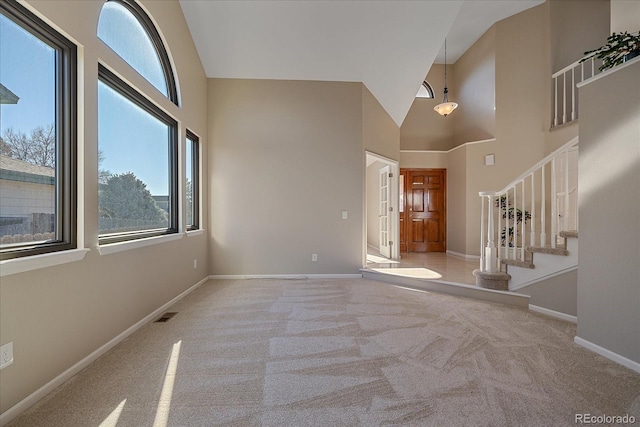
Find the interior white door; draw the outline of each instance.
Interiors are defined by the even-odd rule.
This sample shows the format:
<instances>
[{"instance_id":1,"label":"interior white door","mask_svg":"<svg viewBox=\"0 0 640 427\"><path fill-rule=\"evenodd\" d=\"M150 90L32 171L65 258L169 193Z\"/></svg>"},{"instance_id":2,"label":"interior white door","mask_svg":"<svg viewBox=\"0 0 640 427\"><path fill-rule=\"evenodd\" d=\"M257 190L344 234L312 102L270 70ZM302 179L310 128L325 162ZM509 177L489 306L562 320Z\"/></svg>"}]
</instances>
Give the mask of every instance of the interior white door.
<instances>
[{"instance_id":1,"label":"interior white door","mask_svg":"<svg viewBox=\"0 0 640 427\"><path fill-rule=\"evenodd\" d=\"M379 221L380 237L379 241L380 249L380 253L383 257L390 258L391 256L391 248L389 242L389 223L390 219L389 215L390 197L390 181L389 177L390 173L390 166L387 165L379 170L379 198L380 202L379 211Z\"/></svg>"}]
</instances>

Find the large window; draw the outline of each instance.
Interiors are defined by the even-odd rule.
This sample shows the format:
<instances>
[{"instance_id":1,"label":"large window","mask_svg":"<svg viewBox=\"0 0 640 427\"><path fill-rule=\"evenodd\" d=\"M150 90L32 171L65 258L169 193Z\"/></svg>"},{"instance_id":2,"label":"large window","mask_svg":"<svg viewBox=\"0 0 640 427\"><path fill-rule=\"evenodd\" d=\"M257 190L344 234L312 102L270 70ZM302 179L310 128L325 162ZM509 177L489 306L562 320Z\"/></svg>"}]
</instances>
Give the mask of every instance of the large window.
<instances>
[{"instance_id":1,"label":"large window","mask_svg":"<svg viewBox=\"0 0 640 427\"><path fill-rule=\"evenodd\" d=\"M177 232L177 122L100 64L99 69L98 100L99 195L99 228L100 244Z\"/></svg>"},{"instance_id":2,"label":"large window","mask_svg":"<svg viewBox=\"0 0 640 427\"><path fill-rule=\"evenodd\" d=\"M133 87L124 81L106 66L99 63L98 108L99 244L106 244L178 232L178 161L177 122L158 106L160 100L156 92ZM148 15L134 0L106 0L100 14L97 36L164 95L177 105L177 91L167 52L156 29ZM120 70L122 75L126 75L130 70Z\"/></svg>"},{"instance_id":3,"label":"large window","mask_svg":"<svg viewBox=\"0 0 640 427\"><path fill-rule=\"evenodd\" d=\"M8 259L76 248L76 46L14 0L3 0L0 5L0 259Z\"/></svg>"},{"instance_id":4,"label":"large window","mask_svg":"<svg viewBox=\"0 0 640 427\"><path fill-rule=\"evenodd\" d=\"M199 140L195 134L187 131L186 145L185 149L186 165L185 171L186 181L186 226L187 230L195 230L199 228Z\"/></svg>"}]
</instances>

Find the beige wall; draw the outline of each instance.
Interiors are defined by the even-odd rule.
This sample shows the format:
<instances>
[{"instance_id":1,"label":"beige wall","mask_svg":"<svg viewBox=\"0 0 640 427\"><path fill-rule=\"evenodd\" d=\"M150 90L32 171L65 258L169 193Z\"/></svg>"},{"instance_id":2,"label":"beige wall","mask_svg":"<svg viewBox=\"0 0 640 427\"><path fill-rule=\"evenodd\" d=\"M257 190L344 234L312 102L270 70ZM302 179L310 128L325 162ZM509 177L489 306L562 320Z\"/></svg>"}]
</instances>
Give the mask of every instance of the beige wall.
<instances>
[{"instance_id":1,"label":"beige wall","mask_svg":"<svg viewBox=\"0 0 640 427\"><path fill-rule=\"evenodd\" d=\"M448 165L448 151L400 151L400 168L424 168L447 169Z\"/></svg>"},{"instance_id":2,"label":"beige wall","mask_svg":"<svg viewBox=\"0 0 640 427\"><path fill-rule=\"evenodd\" d=\"M99 60L113 67L134 86L149 90L158 104L179 121L182 137L187 126L200 136L206 153L207 135L206 79L177 1L143 1L142 3L158 25L175 64L182 102L180 109L156 93L148 82L125 66L121 59L96 38L97 23L102 1L29 1L34 11L81 46L79 52L80 170L81 182L80 192L85 246L91 250L82 261L2 277L0 287L0 341L14 343L14 363L0 372L0 411L5 411L208 275L206 235L184 237L179 240L102 256L97 251L98 231L97 184L97 65ZM200 259L199 268L193 269L193 259ZM203 183L203 194L207 193L207 179ZM208 213L205 205L203 215L205 225ZM206 154L202 163L206 175Z\"/></svg>"},{"instance_id":3,"label":"beige wall","mask_svg":"<svg viewBox=\"0 0 640 427\"><path fill-rule=\"evenodd\" d=\"M363 84L362 89L362 137L365 150L379 155L392 160L399 160L400 140L400 129L369 90Z\"/></svg>"},{"instance_id":4,"label":"beige wall","mask_svg":"<svg viewBox=\"0 0 640 427\"><path fill-rule=\"evenodd\" d=\"M333 82L209 79L209 133L212 146L209 159L211 188L210 270L213 275L311 274L357 274L362 266L363 243L364 157L362 116L362 84ZM348 212L348 220L341 219L341 210ZM312 253L318 254L318 262L311 262Z\"/></svg>"},{"instance_id":5,"label":"beige wall","mask_svg":"<svg viewBox=\"0 0 640 427\"><path fill-rule=\"evenodd\" d=\"M640 3L636 0L611 0L611 26L610 33L616 32L618 33L627 31L631 33L638 32L640 28Z\"/></svg>"},{"instance_id":6,"label":"beige wall","mask_svg":"<svg viewBox=\"0 0 640 427\"><path fill-rule=\"evenodd\" d=\"M580 88L581 123L580 128L579 180L580 266L578 272L578 337L640 364L640 252L640 120L640 59L614 70Z\"/></svg>"},{"instance_id":7,"label":"beige wall","mask_svg":"<svg viewBox=\"0 0 640 427\"><path fill-rule=\"evenodd\" d=\"M467 167L466 144L448 153L447 166L447 250L461 254L466 254L466 238L467 232L466 228L467 204L466 173Z\"/></svg>"},{"instance_id":8,"label":"beige wall","mask_svg":"<svg viewBox=\"0 0 640 427\"><path fill-rule=\"evenodd\" d=\"M460 105L447 120L453 120L453 147L469 142L490 139L495 137L495 28L491 27L454 65L452 72L455 84L453 88L452 99Z\"/></svg>"},{"instance_id":9,"label":"beige wall","mask_svg":"<svg viewBox=\"0 0 640 427\"><path fill-rule=\"evenodd\" d=\"M610 22L610 0L555 0L549 2L550 14L551 65L553 73L560 70L583 57L585 51L592 50L604 45L609 34Z\"/></svg>"},{"instance_id":10,"label":"beige wall","mask_svg":"<svg viewBox=\"0 0 640 427\"><path fill-rule=\"evenodd\" d=\"M548 2L501 21L495 24L496 56L496 158L501 160L499 166L494 169L499 176L497 180L500 189L543 157L547 133L550 126L550 80L551 72L549 54L549 6Z\"/></svg>"}]
</instances>

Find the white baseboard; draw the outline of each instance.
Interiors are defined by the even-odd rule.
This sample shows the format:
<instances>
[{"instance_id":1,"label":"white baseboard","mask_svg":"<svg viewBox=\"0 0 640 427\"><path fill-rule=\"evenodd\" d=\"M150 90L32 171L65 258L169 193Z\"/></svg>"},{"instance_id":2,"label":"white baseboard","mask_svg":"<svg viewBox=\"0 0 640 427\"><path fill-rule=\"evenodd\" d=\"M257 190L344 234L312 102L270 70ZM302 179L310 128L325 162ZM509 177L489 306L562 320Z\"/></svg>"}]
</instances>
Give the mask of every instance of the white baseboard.
<instances>
[{"instance_id":1,"label":"white baseboard","mask_svg":"<svg viewBox=\"0 0 640 427\"><path fill-rule=\"evenodd\" d=\"M595 344L591 342L577 336L573 339L575 343L605 357L630 369L636 372L640 373L640 363L636 362L602 347Z\"/></svg>"},{"instance_id":2,"label":"white baseboard","mask_svg":"<svg viewBox=\"0 0 640 427\"><path fill-rule=\"evenodd\" d=\"M163 313L168 308L180 300L206 282L210 278L206 277L189 288L145 317L87 356L59 375L1 414L0 415L0 426L4 426L23 412L32 406L56 388L61 385L115 346L137 330Z\"/></svg>"},{"instance_id":3,"label":"white baseboard","mask_svg":"<svg viewBox=\"0 0 640 427\"><path fill-rule=\"evenodd\" d=\"M468 259L476 260L480 260L480 256L464 254L448 250L446 252L447 254L463 258Z\"/></svg>"},{"instance_id":4,"label":"white baseboard","mask_svg":"<svg viewBox=\"0 0 640 427\"><path fill-rule=\"evenodd\" d=\"M542 314L552 317L571 322L577 325L577 317L572 315L567 314L560 312L530 304L529 306L529 310Z\"/></svg>"},{"instance_id":5,"label":"white baseboard","mask_svg":"<svg viewBox=\"0 0 640 427\"><path fill-rule=\"evenodd\" d=\"M321 279L343 279L362 278L362 274L277 274L273 275L210 275L208 279L217 280L234 280L257 279L269 279L292 280Z\"/></svg>"}]
</instances>

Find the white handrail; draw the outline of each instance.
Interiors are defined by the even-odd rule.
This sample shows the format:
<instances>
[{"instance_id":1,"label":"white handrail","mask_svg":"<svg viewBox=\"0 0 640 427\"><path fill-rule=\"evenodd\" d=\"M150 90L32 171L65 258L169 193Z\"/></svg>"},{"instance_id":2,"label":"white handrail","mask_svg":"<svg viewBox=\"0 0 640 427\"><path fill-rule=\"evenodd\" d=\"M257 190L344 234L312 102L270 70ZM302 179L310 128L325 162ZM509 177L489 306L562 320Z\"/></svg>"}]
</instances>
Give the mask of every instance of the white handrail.
<instances>
[{"instance_id":1,"label":"white handrail","mask_svg":"<svg viewBox=\"0 0 640 427\"><path fill-rule=\"evenodd\" d=\"M498 194L505 193L509 189L539 169L544 165L548 163L559 154L571 147L578 144L580 138L576 137L555 150L535 164L522 174L507 185L501 190L495 193Z\"/></svg>"}]
</instances>

